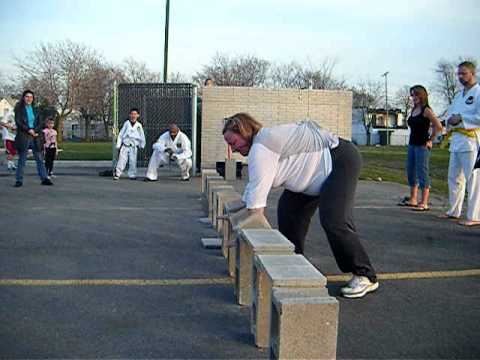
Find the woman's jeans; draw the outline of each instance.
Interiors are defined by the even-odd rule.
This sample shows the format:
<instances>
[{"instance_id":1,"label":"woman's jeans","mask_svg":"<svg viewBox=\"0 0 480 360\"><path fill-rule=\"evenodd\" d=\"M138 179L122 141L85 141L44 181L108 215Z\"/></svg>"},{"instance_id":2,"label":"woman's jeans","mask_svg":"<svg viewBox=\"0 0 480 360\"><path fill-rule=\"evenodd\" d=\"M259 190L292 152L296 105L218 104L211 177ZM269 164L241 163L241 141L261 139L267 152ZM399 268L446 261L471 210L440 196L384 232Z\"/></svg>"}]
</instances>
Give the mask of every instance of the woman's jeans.
<instances>
[{"instance_id":1,"label":"woman's jeans","mask_svg":"<svg viewBox=\"0 0 480 360\"><path fill-rule=\"evenodd\" d=\"M407 171L408 183L410 187L419 186L422 190L430 187L429 171L430 149L425 146L408 145L407 162Z\"/></svg>"},{"instance_id":2,"label":"woman's jeans","mask_svg":"<svg viewBox=\"0 0 480 360\"><path fill-rule=\"evenodd\" d=\"M29 147L31 148L35 159L37 168L37 172L42 181L47 179L46 170L43 161L43 156L42 152L35 151L35 146L32 140L29 140L28 145L24 151L19 151L18 159L18 163L16 171L16 181L22 183L23 181L23 177L24 169L26 162Z\"/></svg>"}]
</instances>

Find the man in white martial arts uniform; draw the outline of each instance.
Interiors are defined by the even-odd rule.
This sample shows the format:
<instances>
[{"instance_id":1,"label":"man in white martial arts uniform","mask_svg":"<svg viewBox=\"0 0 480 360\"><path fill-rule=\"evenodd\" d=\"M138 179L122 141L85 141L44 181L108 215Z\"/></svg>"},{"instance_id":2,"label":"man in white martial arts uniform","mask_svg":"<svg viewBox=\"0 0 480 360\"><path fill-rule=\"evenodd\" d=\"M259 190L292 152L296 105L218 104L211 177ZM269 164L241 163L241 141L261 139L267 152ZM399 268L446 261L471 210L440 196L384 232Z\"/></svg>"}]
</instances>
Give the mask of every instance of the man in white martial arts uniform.
<instances>
[{"instance_id":1,"label":"man in white martial arts uniform","mask_svg":"<svg viewBox=\"0 0 480 360\"><path fill-rule=\"evenodd\" d=\"M161 135L157 141L152 147L153 151L152 155L150 159L146 175L145 181L156 181L158 178L158 167L168 164L170 160L176 161L181 171L181 178L183 181L187 181L191 178L189 172L192 167L192 156L191 143L187 136L182 132L180 130L176 124L173 123L169 125L169 130Z\"/></svg>"},{"instance_id":2,"label":"man in white martial arts uniform","mask_svg":"<svg viewBox=\"0 0 480 360\"><path fill-rule=\"evenodd\" d=\"M466 220L460 221L459 225L470 226L480 226L480 170L474 168L475 162L479 153L480 143L480 89L475 76L476 68L473 63L466 61L458 65L458 79L464 88L457 94L448 110L447 127L451 133L449 170L448 175L449 197L449 208L442 218L460 219L466 189L468 193L468 203Z\"/></svg>"},{"instance_id":3,"label":"man in white martial arts uniform","mask_svg":"<svg viewBox=\"0 0 480 360\"><path fill-rule=\"evenodd\" d=\"M137 165L136 167L137 159L137 147L144 148L146 143L145 137L142 125L138 120L140 113L137 108L131 108L129 115L129 120L126 120L118 136L116 145L117 149L120 149L119 155L116 167L113 176L114 181L119 179L128 161L129 166L128 175L131 180L136 180Z\"/></svg>"}]
</instances>

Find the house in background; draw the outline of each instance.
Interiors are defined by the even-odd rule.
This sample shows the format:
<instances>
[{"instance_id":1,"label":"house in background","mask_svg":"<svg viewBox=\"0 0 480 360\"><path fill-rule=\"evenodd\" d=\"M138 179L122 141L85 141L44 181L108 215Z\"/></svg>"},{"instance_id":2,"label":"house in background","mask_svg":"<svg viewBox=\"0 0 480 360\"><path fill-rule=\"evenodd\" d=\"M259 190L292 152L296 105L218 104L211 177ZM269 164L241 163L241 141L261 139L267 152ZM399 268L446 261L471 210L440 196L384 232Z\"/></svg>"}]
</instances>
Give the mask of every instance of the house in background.
<instances>
[{"instance_id":1,"label":"house in background","mask_svg":"<svg viewBox=\"0 0 480 360\"><path fill-rule=\"evenodd\" d=\"M9 97L7 98L2 98L0 101L0 120L10 112L13 112L15 105L17 102L18 101L14 99Z\"/></svg>"},{"instance_id":2,"label":"house in background","mask_svg":"<svg viewBox=\"0 0 480 360\"><path fill-rule=\"evenodd\" d=\"M105 129L103 121L92 120L90 124L89 139L86 139L85 121L82 117L81 113L77 111L73 111L64 119L63 138L69 140L87 140L91 141L100 140L105 140L106 138ZM109 125L109 135L111 138L111 128Z\"/></svg>"},{"instance_id":3,"label":"house in background","mask_svg":"<svg viewBox=\"0 0 480 360\"><path fill-rule=\"evenodd\" d=\"M409 135L409 131L404 113L399 109L389 109L388 114L388 123L385 109L372 109L365 114L368 118L370 133L370 145L387 145L387 131L390 137L389 144L392 145L401 146L408 145ZM352 141L359 145L367 145L367 130L364 124L364 110L360 108L354 108L352 111Z\"/></svg>"}]
</instances>

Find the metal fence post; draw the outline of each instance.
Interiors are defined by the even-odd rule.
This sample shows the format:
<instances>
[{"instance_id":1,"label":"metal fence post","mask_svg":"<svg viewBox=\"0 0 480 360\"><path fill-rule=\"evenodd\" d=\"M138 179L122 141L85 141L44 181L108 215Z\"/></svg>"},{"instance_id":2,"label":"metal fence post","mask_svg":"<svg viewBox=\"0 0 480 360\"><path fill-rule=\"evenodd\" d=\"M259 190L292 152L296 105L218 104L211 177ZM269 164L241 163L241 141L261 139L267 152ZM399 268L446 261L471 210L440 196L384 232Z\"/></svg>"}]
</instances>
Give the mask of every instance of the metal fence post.
<instances>
[{"instance_id":1,"label":"metal fence post","mask_svg":"<svg viewBox=\"0 0 480 360\"><path fill-rule=\"evenodd\" d=\"M113 86L113 112L112 117L113 121L112 132L112 169L114 169L116 165L117 160L116 139L117 141L118 131L118 89L117 82L115 79Z\"/></svg>"},{"instance_id":2,"label":"metal fence post","mask_svg":"<svg viewBox=\"0 0 480 360\"><path fill-rule=\"evenodd\" d=\"M193 86L192 103L192 148L193 152L192 157L192 176L196 176L197 172L196 163L197 165L196 159L197 161L197 86Z\"/></svg>"}]
</instances>

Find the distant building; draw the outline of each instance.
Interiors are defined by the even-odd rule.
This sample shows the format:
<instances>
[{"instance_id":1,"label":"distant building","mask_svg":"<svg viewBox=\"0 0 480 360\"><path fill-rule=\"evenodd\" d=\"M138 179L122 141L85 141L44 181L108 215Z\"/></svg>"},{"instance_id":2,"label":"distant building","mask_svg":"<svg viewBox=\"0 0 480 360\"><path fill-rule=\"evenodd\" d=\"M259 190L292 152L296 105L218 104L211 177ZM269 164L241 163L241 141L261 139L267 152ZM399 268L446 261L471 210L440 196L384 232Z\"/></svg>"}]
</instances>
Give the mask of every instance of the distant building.
<instances>
[{"instance_id":1,"label":"distant building","mask_svg":"<svg viewBox=\"0 0 480 360\"><path fill-rule=\"evenodd\" d=\"M103 121L98 121L92 120L90 124L89 139L86 139L85 121L82 117L81 113L77 111L72 111L64 120L63 138L68 140L88 140L92 141L99 140L106 140L105 130ZM111 129L109 126L109 135L111 138Z\"/></svg>"},{"instance_id":2,"label":"distant building","mask_svg":"<svg viewBox=\"0 0 480 360\"><path fill-rule=\"evenodd\" d=\"M18 101L12 98L2 98L0 101L0 120L10 112L13 112L14 107L17 102Z\"/></svg>"},{"instance_id":3,"label":"distant building","mask_svg":"<svg viewBox=\"0 0 480 360\"><path fill-rule=\"evenodd\" d=\"M400 109L389 109L388 114L388 127L386 112L384 109L374 109L365 114L368 118L370 137L370 145L386 145L387 141L387 131L390 135L389 144L392 145L402 146L408 144L409 136L409 131L406 119L403 113ZM358 145L367 145L367 130L364 124L364 111L360 108L354 108L352 111L352 140Z\"/></svg>"}]
</instances>

